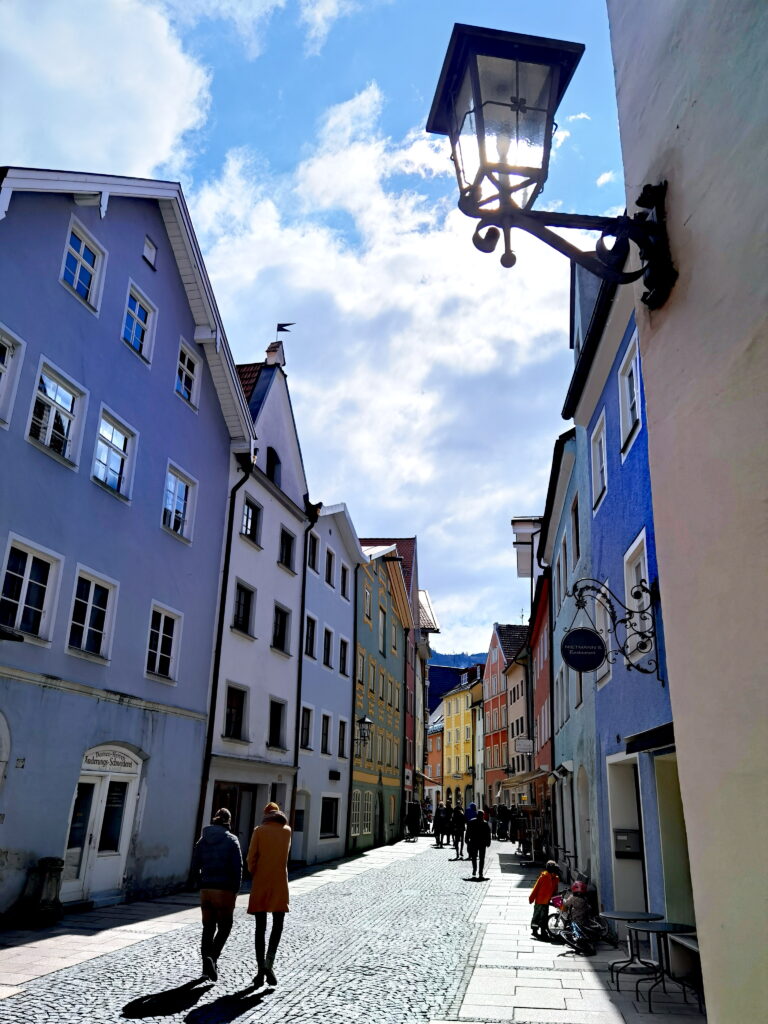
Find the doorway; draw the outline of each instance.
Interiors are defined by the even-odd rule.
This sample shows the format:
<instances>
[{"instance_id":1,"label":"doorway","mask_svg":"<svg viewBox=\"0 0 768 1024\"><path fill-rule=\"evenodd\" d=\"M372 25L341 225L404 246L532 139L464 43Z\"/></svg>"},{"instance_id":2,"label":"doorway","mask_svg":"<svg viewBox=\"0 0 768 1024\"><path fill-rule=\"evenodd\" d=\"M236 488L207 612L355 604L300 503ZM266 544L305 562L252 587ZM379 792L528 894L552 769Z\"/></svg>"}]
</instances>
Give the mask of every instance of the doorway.
<instances>
[{"instance_id":1,"label":"doorway","mask_svg":"<svg viewBox=\"0 0 768 1024\"><path fill-rule=\"evenodd\" d=\"M75 902L96 896L108 900L121 894L126 859L132 833L141 762L135 754L121 747L105 746L86 751L72 802L64 858L61 892L62 902Z\"/></svg>"},{"instance_id":2,"label":"doorway","mask_svg":"<svg viewBox=\"0 0 768 1024\"><path fill-rule=\"evenodd\" d=\"M635 758L627 759L607 760L608 789L611 832L614 898L613 909L633 909L648 910L648 902L638 768Z\"/></svg>"}]
</instances>

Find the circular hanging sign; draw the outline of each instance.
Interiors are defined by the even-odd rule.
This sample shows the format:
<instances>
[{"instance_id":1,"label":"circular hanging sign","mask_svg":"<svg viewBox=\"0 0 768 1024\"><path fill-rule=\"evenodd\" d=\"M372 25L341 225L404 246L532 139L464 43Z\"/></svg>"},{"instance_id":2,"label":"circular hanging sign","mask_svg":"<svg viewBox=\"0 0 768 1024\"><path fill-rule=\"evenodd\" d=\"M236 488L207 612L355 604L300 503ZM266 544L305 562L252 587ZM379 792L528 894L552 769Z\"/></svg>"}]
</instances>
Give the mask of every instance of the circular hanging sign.
<instances>
[{"instance_id":1,"label":"circular hanging sign","mask_svg":"<svg viewBox=\"0 0 768 1024\"><path fill-rule=\"evenodd\" d=\"M561 652L563 660L568 667L579 672L587 672L597 670L604 662L607 655L606 643L602 635L593 629L583 627L574 629L565 634L561 642Z\"/></svg>"}]
</instances>

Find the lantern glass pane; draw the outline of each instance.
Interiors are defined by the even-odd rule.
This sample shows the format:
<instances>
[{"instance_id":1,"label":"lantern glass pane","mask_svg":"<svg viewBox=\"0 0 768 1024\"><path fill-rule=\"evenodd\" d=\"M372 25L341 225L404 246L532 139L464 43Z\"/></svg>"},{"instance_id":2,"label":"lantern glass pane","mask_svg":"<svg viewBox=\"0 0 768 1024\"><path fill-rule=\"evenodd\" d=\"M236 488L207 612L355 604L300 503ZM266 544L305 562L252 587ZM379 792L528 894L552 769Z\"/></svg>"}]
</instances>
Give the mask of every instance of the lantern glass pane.
<instances>
[{"instance_id":1,"label":"lantern glass pane","mask_svg":"<svg viewBox=\"0 0 768 1024\"><path fill-rule=\"evenodd\" d=\"M460 90L457 95L453 112L453 137L456 159L456 169L459 185L462 190L475 183L480 166L480 162L474 106L469 70L466 71Z\"/></svg>"},{"instance_id":2,"label":"lantern glass pane","mask_svg":"<svg viewBox=\"0 0 768 1024\"><path fill-rule=\"evenodd\" d=\"M488 169L498 174L501 191L515 192L515 200L524 207L533 194L536 182L547 161L550 133L548 129L550 97L552 90L552 70L550 66L484 56L477 56L483 115L485 163Z\"/></svg>"}]
</instances>

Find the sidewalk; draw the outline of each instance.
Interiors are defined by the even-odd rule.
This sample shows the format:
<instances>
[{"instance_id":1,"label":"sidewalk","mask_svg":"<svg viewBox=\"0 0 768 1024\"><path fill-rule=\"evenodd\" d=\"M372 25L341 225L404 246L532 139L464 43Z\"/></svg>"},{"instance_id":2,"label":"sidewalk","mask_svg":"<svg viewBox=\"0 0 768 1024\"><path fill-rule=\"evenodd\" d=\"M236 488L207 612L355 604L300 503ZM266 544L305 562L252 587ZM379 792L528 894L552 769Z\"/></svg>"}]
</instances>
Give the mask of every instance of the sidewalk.
<instances>
[{"instance_id":1,"label":"sidewalk","mask_svg":"<svg viewBox=\"0 0 768 1024\"><path fill-rule=\"evenodd\" d=\"M483 932L467 967L467 983L458 1005L451 1006L451 1014L430 1024L477 1024L491 1020L531 1024L636 1024L641 1020L658 1024L701 1024L707 1020L694 1003L685 1003L677 985L669 985L668 996L658 987L653 994L653 1014L649 1013L647 998L636 1002L634 985L625 974L620 994L609 980L608 965L625 955L621 946L619 951L601 944L593 958L562 954L567 947L533 940L530 927L531 909L527 897L541 868L531 868L523 858L512 855L514 845L494 842L490 865L485 866L490 883L476 919Z\"/></svg>"},{"instance_id":2,"label":"sidewalk","mask_svg":"<svg viewBox=\"0 0 768 1024\"><path fill-rule=\"evenodd\" d=\"M155 900L115 905L87 912L67 915L55 925L46 928L0 931L0 1000L21 992L25 983L161 935L200 923L199 895L183 893ZM357 856L297 871L290 879L290 893L295 897L329 884L342 883L362 873L423 852L424 847L417 843L399 843L395 846L379 848ZM248 893L240 893L236 906L245 909L248 901Z\"/></svg>"},{"instance_id":3,"label":"sidewalk","mask_svg":"<svg viewBox=\"0 0 768 1024\"><path fill-rule=\"evenodd\" d=\"M199 967L200 916L197 895L185 894L156 901L120 905L66 917L54 927L38 931L0 932L0 1024L114 1024L128 1015L167 1024L194 1024L316 1022L324 1024L582 1024L704 1024L705 1018L671 986L669 996L656 989L650 1017L647 1000L637 1001L628 977L621 993L608 983L608 963L623 954L603 945L594 957L561 956L566 947L532 940L528 896L537 871L512 854L512 844L493 843L486 867L489 882L473 883L467 861L453 862L452 851L436 849L430 837L380 848L357 857L299 871L290 882L292 908L281 945L280 986L260 992L253 990L253 928L244 911L248 896L240 895L233 934L221 962L218 986L191 981ZM153 1005L157 1012L136 1011L137 1003Z\"/></svg>"}]
</instances>

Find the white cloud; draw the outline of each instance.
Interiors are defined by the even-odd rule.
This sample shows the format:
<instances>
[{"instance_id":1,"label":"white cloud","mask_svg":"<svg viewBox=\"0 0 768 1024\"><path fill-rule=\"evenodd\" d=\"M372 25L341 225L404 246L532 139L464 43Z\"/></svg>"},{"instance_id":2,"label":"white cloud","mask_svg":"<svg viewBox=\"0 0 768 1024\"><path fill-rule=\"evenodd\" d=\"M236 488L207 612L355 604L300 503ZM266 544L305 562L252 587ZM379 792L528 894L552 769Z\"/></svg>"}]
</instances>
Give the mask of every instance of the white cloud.
<instances>
[{"instance_id":1,"label":"white cloud","mask_svg":"<svg viewBox=\"0 0 768 1024\"><path fill-rule=\"evenodd\" d=\"M567 139L571 137L571 132L565 129L558 128L553 137L553 147L556 152L559 149Z\"/></svg>"},{"instance_id":2,"label":"white cloud","mask_svg":"<svg viewBox=\"0 0 768 1024\"><path fill-rule=\"evenodd\" d=\"M497 254L481 254L470 244L474 223L456 209L451 167L444 150L416 131L394 140L382 135L379 122L384 97L373 82L355 96L325 113L306 157L289 177L274 177L253 150L231 151L220 173L188 197L231 344L238 362L261 358L277 319L297 321L286 343L290 384L313 500L345 501L361 534L419 535L423 584L431 590L444 631L438 649L465 646L474 648L494 620L509 621L510 607L525 604L528 584L515 578L510 516L542 511L553 438L562 428L557 405L570 358L566 341L568 261L521 231L512 237L519 263L510 271L500 267ZM463 589L466 596L460 613L450 602ZM447 173L441 197L433 193Z\"/></svg>"},{"instance_id":3,"label":"white cloud","mask_svg":"<svg viewBox=\"0 0 768 1024\"><path fill-rule=\"evenodd\" d=\"M566 119L569 123L570 122L581 120L591 120L591 116L584 112L573 115L568 116Z\"/></svg>"},{"instance_id":4,"label":"white cloud","mask_svg":"<svg viewBox=\"0 0 768 1024\"><path fill-rule=\"evenodd\" d=\"M231 22L238 34L248 57L252 59L256 57L263 51L265 30L272 15L277 11L286 7L287 0L158 0L170 17L180 25L189 26L206 19L219 19Z\"/></svg>"},{"instance_id":5,"label":"white cloud","mask_svg":"<svg viewBox=\"0 0 768 1024\"><path fill-rule=\"evenodd\" d=\"M0 58L5 86L0 92L0 149L5 163L150 176L162 168L165 173L182 174L190 132L203 125L209 102L209 74L186 53L161 12L142 0L111 0L94 4L91 0L70 0L65 5L53 0L5 0L0 7ZM125 45L132 38L137 45Z\"/></svg>"},{"instance_id":6,"label":"white cloud","mask_svg":"<svg viewBox=\"0 0 768 1024\"><path fill-rule=\"evenodd\" d=\"M321 49L334 22L340 18L361 9L362 4L356 0L300 0L300 19L307 29L307 48L309 53L317 53Z\"/></svg>"},{"instance_id":7,"label":"white cloud","mask_svg":"<svg viewBox=\"0 0 768 1024\"><path fill-rule=\"evenodd\" d=\"M615 181L617 177L616 172L611 170L603 173L596 180L596 184L599 188Z\"/></svg>"}]
</instances>

